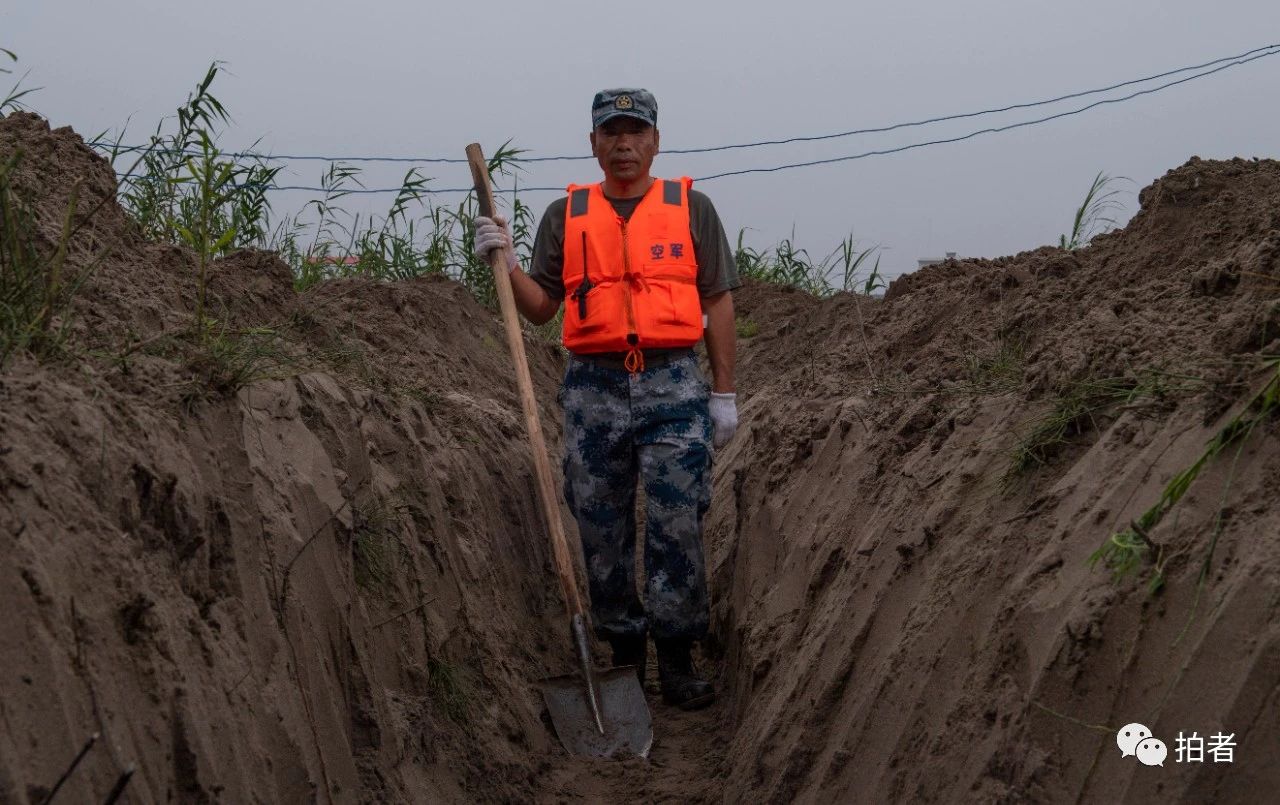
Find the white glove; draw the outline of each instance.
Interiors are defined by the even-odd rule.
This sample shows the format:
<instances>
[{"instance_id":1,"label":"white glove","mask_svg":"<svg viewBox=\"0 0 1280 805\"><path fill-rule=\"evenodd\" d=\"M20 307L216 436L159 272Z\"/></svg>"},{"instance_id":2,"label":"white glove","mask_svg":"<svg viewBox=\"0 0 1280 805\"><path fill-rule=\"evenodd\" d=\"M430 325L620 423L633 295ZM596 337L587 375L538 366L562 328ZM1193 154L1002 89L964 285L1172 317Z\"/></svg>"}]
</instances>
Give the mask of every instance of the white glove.
<instances>
[{"instance_id":1,"label":"white glove","mask_svg":"<svg viewBox=\"0 0 1280 805\"><path fill-rule=\"evenodd\" d=\"M478 216L474 219L475 231L475 239L474 252L487 262L490 262L490 252L495 249L506 248L508 267L508 273L513 272L518 265L513 246L513 240L509 226L505 218L499 214L495 214L492 219L484 216Z\"/></svg>"},{"instance_id":2,"label":"white glove","mask_svg":"<svg viewBox=\"0 0 1280 805\"><path fill-rule=\"evenodd\" d=\"M713 440L713 447L718 449L727 443L732 437L736 429L738 421L736 406L736 393L721 393L711 392L709 406L714 429Z\"/></svg>"}]
</instances>

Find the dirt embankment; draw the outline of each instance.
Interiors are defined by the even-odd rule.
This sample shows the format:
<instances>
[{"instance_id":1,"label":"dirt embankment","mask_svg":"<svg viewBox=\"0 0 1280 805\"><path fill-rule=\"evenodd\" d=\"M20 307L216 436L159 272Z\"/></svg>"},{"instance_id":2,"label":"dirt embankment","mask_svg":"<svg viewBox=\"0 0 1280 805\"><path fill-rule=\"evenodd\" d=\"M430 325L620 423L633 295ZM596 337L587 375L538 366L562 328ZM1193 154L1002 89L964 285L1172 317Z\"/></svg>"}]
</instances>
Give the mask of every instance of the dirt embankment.
<instances>
[{"instance_id":1,"label":"dirt embankment","mask_svg":"<svg viewBox=\"0 0 1280 805\"><path fill-rule=\"evenodd\" d=\"M896 282L884 301L842 295L825 301L751 284L734 299L759 332L740 341L740 434L718 457L709 532L715 635L703 659L726 694L712 711L677 715L657 704L653 763L568 759L542 724L532 679L568 670L563 622L535 500L518 409L498 322L452 281L339 282L297 295L280 261L244 251L216 264L211 289L217 323L208 344L184 334L195 314L191 253L143 241L110 201L72 246L70 265L99 264L77 299L69 356L40 364L23 358L0 373L0 579L0 800L39 802L93 731L103 735L59 797L97 802L130 763L134 801L1130 801L1255 801L1280 782L1280 665L1276 422L1267 419L1235 450L1212 462L1150 536L1166 586L1149 596L1150 558L1120 582L1086 561L1110 533L1128 526L1267 378L1259 356L1279 351L1280 164L1191 161L1142 192L1142 210L1128 227L1074 253L1045 249L999 260L940 264ZM95 202L114 193L112 172L68 130L51 131L33 115L0 120L0 157L24 149L20 188L35 202L48 249L76 179ZM1163 769L1122 758L1108 729L1139 721L1170 745ZM530 356L550 437L557 437L558 348L530 340ZM1235 763L1176 763L1175 736L1235 732ZM1216 539L1204 587L1196 578Z\"/></svg>"},{"instance_id":2,"label":"dirt embankment","mask_svg":"<svg viewBox=\"0 0 1280 805\"><path fill-rule=\"evenodd\" d=\"M1280 781L1280 505L1280 455L1274 418L1208 466L1186 495L1149 534L1166 577L1162 593L1147 595L1150 561L1119 584L1088 557L1154 503L1172 477L1195 463L1210 439L1272 375L1261 356L1280 354L1280 163L1191 161L1141 192L1142 209L1127 228L1074 253L1048 248L1011 257L936 265L897 281L881 303L845 295L822 302L775 289L751 288L737 296L739 310L760 327L742 348L745 429L721 458L710 538L725 678L734 693L726 801L1261 801ZM1132 721L1145 724L1170 747L1165 766L1147 768L1117 750L1113 730ZM1235 734L1235 763L1176 763L1178 732ZM1018 446L1035 445L1034 434L1046 443L1017 469ZM1035 427L1056 418L1065 423L1059 435ZM1216 538L1204 588L1196 580Z\"/></svg>"},{"instance_id":3,"label":"dirt embankment","mask_svg":"<svg viewBox=\"0 0 1280 805\"><path fill-rule=\"evenodd\" d=\"M39 802L92 732L102 736L58 799L99 802L123 769L134 763L131 801L301 802L334 800L464 801L476 796L528 799L539 759L553 750L529 680L556 671L563 630L542 530L500 326L460 285L435 278L395 284L341 281L299 296L286 267L270 256L245 252L218 262L212 270L210 347L182 335L194 318L194 262L188 250L143 242L111 201L73 245L72 264L98 264L77 299L69 357L41 365L21 360L0 375L0 663L0 801ZM72 182L84 180L80 210L115 192L112 173L69 129L54 131L32 115L0 120L0 159L24 149L19 189L36 202L46 247L58 230ZM559 356L551 345L530 343L530 357L552 438Z\"/></svg>"}]
</instances>

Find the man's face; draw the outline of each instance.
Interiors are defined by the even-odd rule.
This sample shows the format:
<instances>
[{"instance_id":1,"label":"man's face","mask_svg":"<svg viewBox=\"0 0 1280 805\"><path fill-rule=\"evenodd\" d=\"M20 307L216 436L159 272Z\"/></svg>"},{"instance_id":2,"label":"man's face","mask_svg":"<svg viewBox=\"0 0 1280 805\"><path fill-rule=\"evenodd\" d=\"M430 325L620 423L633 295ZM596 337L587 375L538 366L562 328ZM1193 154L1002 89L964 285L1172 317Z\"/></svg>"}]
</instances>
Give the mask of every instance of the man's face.
<instances>
[{"instance_id":1,"label":"man's face","mask_svg":"<svg viewBox=\"0 0 1280 805\"><path fill-rule=\"evenodd\" d=\"M659 148L659 134L656 128L637 118L626 116L618 116L607 121L592 131L590 136L593 152L606 176L617 181L629 182L646 177Z\"/></svg>"}]
</instances>

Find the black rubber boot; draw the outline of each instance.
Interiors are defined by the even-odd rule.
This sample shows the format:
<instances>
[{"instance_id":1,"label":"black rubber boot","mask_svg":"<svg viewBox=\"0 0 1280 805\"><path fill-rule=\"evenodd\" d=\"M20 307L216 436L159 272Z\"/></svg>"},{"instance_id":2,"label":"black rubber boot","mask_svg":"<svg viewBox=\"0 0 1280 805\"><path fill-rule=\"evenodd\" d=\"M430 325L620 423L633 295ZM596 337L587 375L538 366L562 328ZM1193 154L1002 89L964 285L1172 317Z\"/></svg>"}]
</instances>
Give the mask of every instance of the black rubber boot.
<instances>
[{"instance_id":1,"label":"black rubber boot","mask_svg":"<svg viewBox=\"0 0 1280 805\"><path fill-rule=\"evenodd\" d=\"M638 635L611 637L608 640L612 648L612 663L613 667L626 666L635 666L640 685L643 690L645 682L647 661L647 636L644 632Z\"/></svg>"},{"instance_id":2,"label":"black rubber boot","mask_svg":"<svg viewBox=\"0 0 1280 805\"><path fill-rule=\"evenodd\" d=\"M692 641L685 639L655 639L657 654L659 681L664 701L686 710L693 710L708 706L714 701L715 695L712 685L697 675L693 668L691 656Z\"/></svg>"}]
</instances>

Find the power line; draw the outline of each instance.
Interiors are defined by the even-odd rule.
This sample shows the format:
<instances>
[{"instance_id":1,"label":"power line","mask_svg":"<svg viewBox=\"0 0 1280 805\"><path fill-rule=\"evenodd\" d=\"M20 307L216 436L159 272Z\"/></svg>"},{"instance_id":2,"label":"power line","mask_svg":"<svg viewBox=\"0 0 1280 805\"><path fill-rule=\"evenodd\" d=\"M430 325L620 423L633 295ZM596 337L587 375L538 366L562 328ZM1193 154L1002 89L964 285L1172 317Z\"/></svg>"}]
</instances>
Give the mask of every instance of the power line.
<instances>
[{"instance_id":1,"label":"power line","mask_svg":"<svg viewBox=\"0 0 1280 805\"><path fill-rule=\"evenodd\" d=\"M986 134L997 133L1038 124L1078 114L1103 105L1124 102L1140 96L1154 93L1170 87L1208 76L1231 67L1280 53L1276 50L1226 64L1209 71L1184 78L1150 89L1138 91L1122 97L1097 101L1081 108L1028 121L976 131L962 136L911 144L890 149L870 151L852 155L780 165L766 168L752 168L723 172L702 177L697 181L707 181L729 176L769 172L855 160L875 156L886 155L923 147L958 142Z\"/></svg>"},{"instance_id":2,"label":"power line","mask_svg":"<svg viewBox=\"0 0 1280 805\"><path fill-rule=\"evenodd\" d=\"M834 139L857 135L889 132L901 129L969 118L1021 109L1037 107L1110 91L1216 65L1230 60L1243 58L1266 51L1277 52L1278 43L1248 51L1242 54L1225 57L1198 65L1180 68L1162 73L1119 83L1106 87L1072 93L1044 100L1014 104L1002 107L973 112L931 118L918 121L894 124L881 127L852 130L830 134L794 137L778 140L770 140L703 148L663 151L670 154L685 153L700 153Z\"/></svg>"},{"instance_id":3,"label":"power line","mask_svg":"<svg viewBox=\"0 0 1280 805\"><path fill-rule=\"evenodd\" d=\"M698 177L694 180L703 182L731 176L771 172L850 161L893 154L924 147L960 142L980 136L1036 125L1079 114L1104 105L1126 102L1138 97L1151 94L1220 72L1226 69L1280 53L1280 44L1267 49L1258 49L1246 58L1240 58L1212 69L1147 89L1136 91L1125 96L1100 100L1079 108L1031 120L971 132L961 136L927 141L886 149L868 151L856 154L766 167L740 169ZM338 191L321 187L291 185L287 186L256 185L249 183L238 187L266 187L271 190L332 193L334 198L346 195L400 193L404 188L344 188ZM471 186L454 188L424 189L415 192L423 195L472 192ZM565 188L558 186L536 186L518 189L524 192L562 192ZM117 174L121 178L127 180L134 177L128 174Z\"/></svg>"},{"instance_id":4,"label":"power line","mask_svg":"<svg viewBox=\"0 0 1280 805\"><path fill-rule=\"evenodd\" d=\"M1244 63L1262 55L1272 55L1280 45L1275 43L1232 56L1223 57L1196 65L1187 66L1098 88L1075 92L1047 99L1011 104L1001 107L841 132L693 148L664 150L665 154L695 154L827 140L867 134L881 133L1047 105L1111 91L1229 62L1228 67ZM228 152L229 157L270 161L306 161L440 164L465 164L464 158L434 157L288 155L275 155L252 151ZM590 155L561 155L555 156L521 158L520 163L590 160L595 158ZM122 153L142 151L152 147L147 145L114 146L98 143L98 147ZM435 192L456 192L452 189Z\"/></svg>"}]
</instances>

